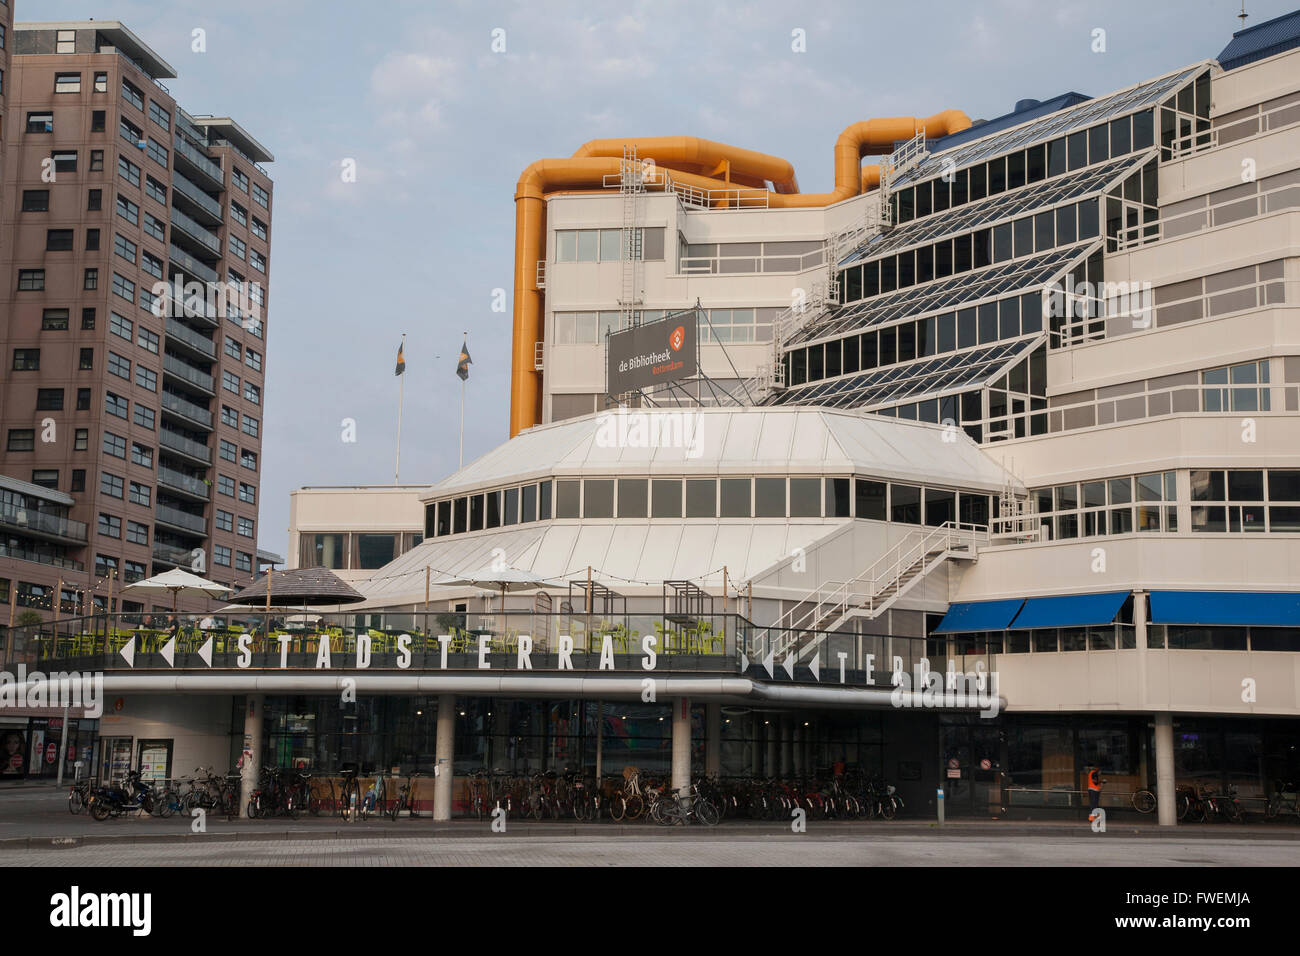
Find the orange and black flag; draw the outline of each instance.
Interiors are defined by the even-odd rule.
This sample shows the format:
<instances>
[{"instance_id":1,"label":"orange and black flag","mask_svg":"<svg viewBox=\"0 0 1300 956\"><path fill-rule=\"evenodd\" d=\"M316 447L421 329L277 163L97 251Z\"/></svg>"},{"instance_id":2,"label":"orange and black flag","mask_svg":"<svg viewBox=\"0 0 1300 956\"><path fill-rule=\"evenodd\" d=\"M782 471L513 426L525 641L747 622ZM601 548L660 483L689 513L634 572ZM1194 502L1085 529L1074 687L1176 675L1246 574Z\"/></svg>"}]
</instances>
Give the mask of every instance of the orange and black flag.
<instances>
[{"instance_id":1,"label":"orange and black flag","mask_svg":"<svg viewBox=\"0 0 1300 956\"><path fill-rule=\"evenodd\" d=\"M404 357L404 343L399 344L399 349L397 355L395 370L395 376L399 376L404 373L406 365Z\"/></svg>"},{"instance_id":2,"label":"orange and black flag","mask_svg":"<svg viewBox=\"0 0 1300 956\"><path fill-rule=\"evenodd\" d=\"M463 382L469 378L469 365L473 363L467 349L467 342L462 345L460 352L456 372Z\"/></svg>"}]
</instances>

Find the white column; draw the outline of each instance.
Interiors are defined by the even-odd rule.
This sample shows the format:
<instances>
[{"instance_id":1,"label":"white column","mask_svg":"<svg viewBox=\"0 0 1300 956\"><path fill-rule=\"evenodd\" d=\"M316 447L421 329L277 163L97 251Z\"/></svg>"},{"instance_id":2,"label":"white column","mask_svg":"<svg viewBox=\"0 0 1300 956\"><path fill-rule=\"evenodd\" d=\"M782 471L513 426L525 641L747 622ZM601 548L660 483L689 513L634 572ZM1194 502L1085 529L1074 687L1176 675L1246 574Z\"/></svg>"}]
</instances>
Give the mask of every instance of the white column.
<instances>
[{"instance_id":1,"label":"white column","mask_svg":"<svg viewBox=\"0 0 1300 956\"><path fill-rule=\"evenodd\" d=\"M1133 607L1134 633L1136 645L1136 672L1138 684L1136 703L1138 707L1146 707L1147 693L1147 619L1148 595L1146 591L1133 591L1134 602Z\"/></svg>"},{"instance_id":2,"label":"white column","mask_svg":"<svg viewBox=\"0 0 1300 956\"><path fill-rule=\"evenodd\" d=\"M437 776L435 782L433 820L438 821L448 821L451 816L454 744L455 696L450 694L443 694L438 696L436 728L436 744ZM494 704L494 717L497 712Z\"/></svg>"},{"instance_id":3,"label":"white column","mask_svg":"<svg viewBox=\"0 0 1300 956\"><path fill-rule=\"evenodd\" d=\"M240 806L241 816L245 811L259 780L263 747L263 733L265 694L251 694L246 697L244 725L244 750L248 752L244 756L244 763L241 773L241 787Z\"/></svg>"},{"instance_id":4,"label":"white column","mask_svg":"<svg viewBox=\"0 0 1300 956\"><path fill-rule=\"evenodd\" d=\"M673 698L672 735L672 787L680 795L685 796L689 794L691 764L690 766L691 742L690 703L688 697Z\"/></svg>"},{"instance_id":5,"label":"white column","mask_svg":"<svg viewBox=\"0 0 1300 956\"><path fill-rule=\"evenodd\" d=\"M721 736L722 728L721 705L717 703L707 703L706 708L706 774L713 776L720 776L721 764Z\"/></svg>"},{"instance_id":6,"label":"white column","mask_svg":"<svg viewBox=\"0 0 1300 956\"><path fill-rule=\"evenodd\" d=\"M1173 721L1171 712L1164 712L1155 714L1156 787L1158 820L1159 826L1175 826L1177 822L1176 806L1173 734Z\"/></svg>"}]
</instances>

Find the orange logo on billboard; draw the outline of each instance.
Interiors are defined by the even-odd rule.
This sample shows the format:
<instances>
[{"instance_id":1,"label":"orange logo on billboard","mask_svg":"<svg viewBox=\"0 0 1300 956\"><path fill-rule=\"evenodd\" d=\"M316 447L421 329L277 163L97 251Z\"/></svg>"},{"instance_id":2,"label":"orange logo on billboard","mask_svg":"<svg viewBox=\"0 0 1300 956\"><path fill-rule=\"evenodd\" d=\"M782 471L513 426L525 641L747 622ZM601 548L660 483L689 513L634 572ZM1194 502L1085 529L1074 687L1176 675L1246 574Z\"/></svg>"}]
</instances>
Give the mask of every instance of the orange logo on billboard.
<instances>
[{"instance_id":1,"label":"orange logo on billboard","mask_svg":"<svg viewBox=\"0 0 1300 956\"><path fill-rule=\"evenodd\" d=\"M684 326L679 326L673 330L670 336L669 343L671 347L674 351L679 351L683 346L685 339L685 330Z\"/></svg>"}]
</instances>

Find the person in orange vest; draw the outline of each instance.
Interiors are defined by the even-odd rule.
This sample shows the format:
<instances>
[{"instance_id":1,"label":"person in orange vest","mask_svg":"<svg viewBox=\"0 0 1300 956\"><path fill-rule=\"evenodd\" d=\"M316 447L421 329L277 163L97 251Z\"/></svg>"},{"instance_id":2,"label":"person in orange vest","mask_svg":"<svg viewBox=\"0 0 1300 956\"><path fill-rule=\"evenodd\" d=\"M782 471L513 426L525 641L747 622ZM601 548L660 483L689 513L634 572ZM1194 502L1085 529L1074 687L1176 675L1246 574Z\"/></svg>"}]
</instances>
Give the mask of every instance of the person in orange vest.
<instances>
[{"instance_id":1,"label":"person in orange vest","mask_svg":"<svg viewBox=\"0 0 1300 956\"><path fill-rule=\"evenodd\" d=\"M1090 812L1097 809L1099 805L1103 780L1100 775L1100 770L1096 767L1092 767L1088 769L1087 778L1087 783L1089 798Z\"/></svg>"}]
</instances>

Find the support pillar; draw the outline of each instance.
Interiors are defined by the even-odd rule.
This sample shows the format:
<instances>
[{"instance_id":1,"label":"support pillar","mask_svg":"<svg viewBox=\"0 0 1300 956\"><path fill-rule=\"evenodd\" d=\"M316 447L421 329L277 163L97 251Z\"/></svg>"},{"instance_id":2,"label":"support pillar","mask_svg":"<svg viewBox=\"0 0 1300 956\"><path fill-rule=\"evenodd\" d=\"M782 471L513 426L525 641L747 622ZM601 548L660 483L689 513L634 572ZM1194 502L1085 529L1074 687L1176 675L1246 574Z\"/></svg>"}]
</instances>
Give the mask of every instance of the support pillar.
<instances>
[{"instance_id":1,"label":"support pillar","mask_svg":"<svg viewBox=\"0 0 1300 956\"><path fill-rule=\"evenodd\" d=\"M803 777L804 764L803 755L803 746L804 728L801 721L795 718L792 732L793 770L795 778Z\"/></svg>"},{"instance_id":2,"label":"support pillar","mask_svg":"<svg viewBox=\"0 0 1300 956\"><path fill-rule=\"evenodd\" d=\"M448 821L451 817L454 743L455 695L443 694L438 696L436 727L436 745L437 774L434 787L434 802L433 817L434 821ZM494 704L494 715L498 712Z\"/></svg>"},{"instance_id":3,"label":"support pillar","mask_svg":"<svg viewBox=\"0 0 1300 956\"><path fill-rule=\"evenodd\" d=\"M749 737L751 742L750 747L748 766L749 775L754 779L761 779L763 772L762 762L763 756L763 740L762 733L764 728L761 721L757 715L753 713L750 717Z\"/></svg>"},{"instance_id":4,"label":"support pillar","mask_svg":"<svg viewBox=\"0 0 1300 956\"><path fill-rule=\"evenodd\" d=\"M680 697L672 700L672 788L681 796L689 796L691 763L691 740L690 703L688 698Z\"/></svg>"},{"instance_id":5,"label":"support pillar","mask_svg":"<svg viewBox=\"0 0 1300 956\"><path fill-rule=\"evenodd\" d=\"M1173 735L1173 716L1170 712L1155 713L1156 789L1158 822L1159 826L1174 826L1177 824Z\"/></svg>"},{"instance_id":6,"label":"support pillar","mask_svg":"<svg viewBox=\"0 0 1300 956\"><path fill-rule=\"evenodd\" d=\"M780 764L780 778L789 779L791 775L792 759L792 730L790 718L782 717L779 722L781 743Z\"/></svg>"},{"instance_id":7,"label":"support pillar","mask_svg":"<svg viewBox=\"0 0 1300 956\"><path fill-rule=\"evenodd\" d=\"M265 694L249 694L246 699L244 724L243 763L241 774L241 788L240 805L241 815L244 813L259 780L262 756Z\"/></svg>"},{"instance_id":8,"label":"support pillar","mask_svg":"<svg viewBox=\"0 0 1300 956\"><path fill-rule=\"evenodd\" d=\"M778 775L779 769L778 743L779 737L779 722L774 718L768 718L764 723L763 729L764 733L766 755L764 765L764 775L769 778L774 778Z\"/></svg>"},{"instance_id":9,"label":"support pillar","mask_svg":"<svg viewBox=\"0 0 1300 956\"><path fill-rule=\"evenodd\" d=\"M720 776L721 770L721 740L722 728L721 705L717 703L707 703L706 708L706 762L705 771L708 776L715 777Z\"/></svg>"}]
</instances>

